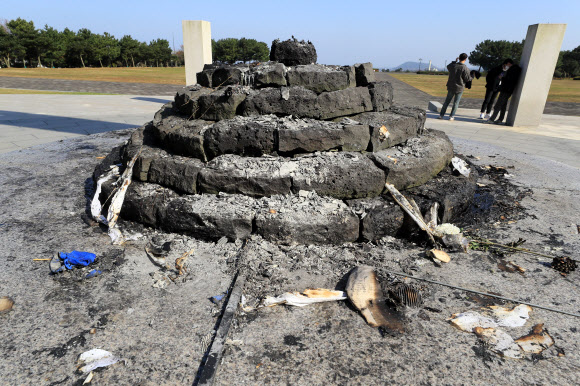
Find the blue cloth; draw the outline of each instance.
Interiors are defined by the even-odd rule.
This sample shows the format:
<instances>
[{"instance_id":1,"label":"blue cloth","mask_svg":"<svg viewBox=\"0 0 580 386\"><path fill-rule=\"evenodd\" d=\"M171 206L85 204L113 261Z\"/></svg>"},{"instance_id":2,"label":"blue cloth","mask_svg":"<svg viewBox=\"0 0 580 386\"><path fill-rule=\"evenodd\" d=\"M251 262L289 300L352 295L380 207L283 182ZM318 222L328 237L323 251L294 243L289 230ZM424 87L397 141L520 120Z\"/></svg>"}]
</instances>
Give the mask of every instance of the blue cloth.
<instances>
[{"instance_id":1,"label":"blue cloth","mask_svg":"<svg viewBox=\"0 0 580 386\"><path fill-rule=\"evenodd\" d=\"M96 260L96 255L92 253L86 252L77 251L73 251L70 253L59 252L59 256L63 261L64 264L67 269L71 269L77 265L83 266L87 266Z\"/></svg>"}]
</instances>

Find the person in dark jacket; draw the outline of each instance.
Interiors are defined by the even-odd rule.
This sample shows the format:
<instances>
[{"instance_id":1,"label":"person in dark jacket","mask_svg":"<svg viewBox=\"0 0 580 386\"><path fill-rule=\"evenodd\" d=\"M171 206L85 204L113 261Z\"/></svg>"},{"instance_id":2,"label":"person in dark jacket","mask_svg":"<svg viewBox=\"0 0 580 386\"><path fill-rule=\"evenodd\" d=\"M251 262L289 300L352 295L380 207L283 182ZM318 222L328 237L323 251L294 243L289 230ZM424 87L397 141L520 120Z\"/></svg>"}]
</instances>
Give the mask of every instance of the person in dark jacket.
<instances>
[{"instance_id":1,"label":"person in dark jacket","mask_svg":"<svg viewBox=\"0 0 580 386\"><path fill-rule=\"evenodd\" d=\"M500 93L493 109L493 113L488 122L496 124L502 124L506 112L508 101L517 86L522 69L519 65L513 64L508 69L505 76L502 80L501 84L499 88Z\"/></svg>"},{"instance_id":2,"label":"person in dark jacket","mask_svg":"<svg viewBox=\"0 0 580 386\"><path fill-rule=\"evenodd\" d=\"M465 63L468 54L462 53L457 60L450 63L447 67L449 74L447 85L448 94L442 107L439 119L443 119L448 106L453 97L453 107L448 120L454 120L454 116L459 105L460 100L465 88L465 83L472 81L473 78L470 74L470 72Z\"/></svg>"},{"instance_id":3,"label":"person in dark jacket","mask_svg":"<svg viewBox=\"0 0 580 386\"><path fill-rule=\"evenodd\" d=\"M499 89L502 80L510 66L514 64L512 59L507 59L500 65L495 67L488 71L486 78L486 92L482 106L479 119L489 119L491 111L497 95L499 93Z\"/></svg>"}]
</instances>

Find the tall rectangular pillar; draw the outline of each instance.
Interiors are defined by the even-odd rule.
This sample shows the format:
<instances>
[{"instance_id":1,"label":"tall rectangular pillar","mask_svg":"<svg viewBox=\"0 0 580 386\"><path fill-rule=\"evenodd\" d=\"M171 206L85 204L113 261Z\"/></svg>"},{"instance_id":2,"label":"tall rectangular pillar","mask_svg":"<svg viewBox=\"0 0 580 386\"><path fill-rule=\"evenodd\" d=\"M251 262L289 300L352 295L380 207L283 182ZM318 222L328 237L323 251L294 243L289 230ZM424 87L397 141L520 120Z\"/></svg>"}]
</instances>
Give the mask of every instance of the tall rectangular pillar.
<instances>
[{"instance_id":1,"label":"tall rectangular pillar","mask_svg":"<svg viewBox=\"0 0 580 386\"><path fill-rule=\"evenodd\" d=\"M518 85L514 91L510 105L506 123L512 126L538 126L540 123L560 51L567 24L536 24L529 26L524 45L520 62L522 71Z\"/></svg>"},{"instance_id":2,"label":"tall rectangular pillar","mask_svg":"<svg viewBox=\"0 0 580 386\"><path fill-rule=\"evenodd\" d=\"M197 83L196 74L202 71L205 64L212 64L211 29L210 22L201 20L182 20L184 53L186 76L186 85L192 85Z\"/></svg>"}]
</instances>

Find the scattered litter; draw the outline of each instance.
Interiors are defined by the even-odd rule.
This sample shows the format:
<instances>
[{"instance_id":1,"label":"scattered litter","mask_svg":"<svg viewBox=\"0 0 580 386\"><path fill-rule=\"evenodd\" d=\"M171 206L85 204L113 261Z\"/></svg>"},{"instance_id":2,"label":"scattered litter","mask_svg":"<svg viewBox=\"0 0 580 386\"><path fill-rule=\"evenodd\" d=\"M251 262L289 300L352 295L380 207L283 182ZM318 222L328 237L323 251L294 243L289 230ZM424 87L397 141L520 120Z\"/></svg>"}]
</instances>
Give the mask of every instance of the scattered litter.
<instances>
[{"instance_id":1,"label":"scattered litter","mask_svg":"<svg viewBox=\"0 0 580 386\"><path fill-rule=\"evenodd\" d=\"M399 283L395 288L390 291L399 302L403 305L416 308L423 304L423 300L419 290L412 286L404 283Z\"/></svg>"},{"instance_id":2,"label":"scattered litter","mask_svg":"<svg viewBox=\"0 0 580 386\"><path fill-rule=\"evenodd\" d=\"M520 348L509 334L502 330L501 329L476 327L473 332L487 344L490 350L502 356L515 359L522 358L522 354Z\"/></svg>"},{"instance_id":3,"label":"scattered litter","mask_svg":"<svg viewBox=\"0 0 580 386\"><path fill-rule=\"evenodd\" d=\"M156 265L163 268L169 268L169 267L166 261L166 257L170 250L170 242L163 243L162 241L160 246L154 237L145 248L145 251L150 260Z\"/></svg>"},{"instance_id":4,"label":"scattered litter","mask_svg":"<svg viewBox=\"0 0 580 386\"><path fill-rule=\"evenodd\" d=\"M430 249L432 250L428 251L428 255L434 259L444 263L446 263L450 262L450 256L445 252L441 250L435 249Z\"/></svg>"},{"instance_id":5,"label":"scattered litter","mask_svg":"<svg viewBox=\"0 0 580 386\"><path fill-rule=\"evenodd\" d=\"M389 138L390 134L387 128L383 124L379 130L379 139L381 142L384 141Z\"/></svg>"},{"instance_id":6,"label":"scattered litter","mask_svg":"<svg viewBox=\"0 0 580 386\"><path fill-rule=\"evenodd\" d=\"M482 311L487 315L483 315L475 311L468 311L453 315L449 320L451 324L463 331L469 332L473 332L474 328L479 327L485 328L504 327L520 327L524 325L528 319L533 307L527 305L521 304L511 309L499 306L489 306Z\"/></svg>"},{"instance_id":7,"label":"scattered litter","mask_svg":"<svg viewBox=\"0 0 580 386\"><path fill-rule=\"evenodd\" d=\"M543 328L543 324L536 324L532 329L531 333L525 336L519 338L514 341L521 347L521 349L527 353L531 353L538 354L550 347L554 344L554 340Z\"/></svg>"},{"instance_id":8,"label":"scattered litter","mask_svg":"<svg viewBox=\"0 0 580 386\"><path fill-rule=\"evenodd\" d=\"M461 174L466 177L469 177L471 171L465 161L458 157L453 157L451 161L454 168Z\"/></svg>"},{"instance_id":9,"label":"scattered litter","mask_svg":"<svg viewBox=\"0 0 580 386\"><path fill-rule=\"evenodd\" d=\"M219 304L224 298L227 294L227 292L223 294L210 297L210 301L215 304Z\"/></svg>"},{"instance_id":10,"label":"scattered litter","mask_svg":"<svg viewBox=\"0 0 580 386\"><path fill-rule=\"evenodd\" d=\"M78 369L83 373L86 374L97 368L106 367L115 363L119 361L120 359L111 353L105 350L99 349L92 349L92 350L85 352L79 356L78 362L77 366L83 366Z\"/></svg>"},{"instance_id":11,"label":"scattered litter","mask_svg":"<svg viewBox=\"0 0 580 386\"><path fill-rule=\"evenodd\" d=\"M183 273L187 272L186 263L187 263L187 259L193 254L194 250L194 249L189 250L191 251L186 252L180 257L175 260L175 267L177 271L178 269L178 276L181 276Z\"/></svg>"},{"instance_id":12,"label":"scattered litter","mask_svg":"<svg viewBox=\"0 0 580 386\"><path fill-rule=\"evenodd\" d=\"M1 298L0 299L0 313L7 313L11 311L13 307L14 303L14 302L10 297L4 296Z\"/></svg>"},{"instance_id":13,"label":"scattered litter","mask_svg":"<svg viewBox=\"0 0 580 386\"><path fill-rule=\"evenodd\" d=\"M346 291L349 299L355 307L359 310L366 320L369 325L373 327L384 327L390 330L404 332L403 324L399 315L394 311L388 308L384 302L382 290L377 280L376 274L373 268L369 266L358 266L350 274L346 286Z\"/></svg>"},{"instance_id":14,"label":"scattered litter","mask_svg":"<svg viewBox=\"0 0 580 386\"><path fill-rule=\"evenodd\" d=\"M95 277L102 274L102 271L94 269L93 268L85 277L85 279L89 279L93 277Z\"/></svg>"},{"instance_id":15,"label":"scattered litter","mask_svg":"<svg viewBox=\"0 0 580 386\"><path fill-rule=\"evenodd\" d=\"M95 374L91 371L83 383L83 385L88 384L92 381L94 375Z\"/></svg>"},{"instance_id":16,"label":"scattered litter","mask_svg":"<svg viewBox=\"0 0 580 386\"><path fill-rule=\"evenodd\" d=\"M319 289L307 289L302 292L288 292L276 297L266 297L263 302L263 306L268 307L284 304L301 307L311 304L316 303L343 300L347 298L343 291L335 291L327 289Z\"/></svg>"},{"instance_id":17,"label":"scattered litter","mask_svg":"<svg viewBox=\"0 0 580 386\"><path fill-rule=\"evenodd\" d=\"M107 225L107 219L101 214L102 208L99 198L102 188L102 184L111 179L119 176L119 167L115 165L106 173L100 176L97 182L95 193L91 202L91 214L94 220L103 224Z\"/></svg>"},{"instance_id":18,"label":"scattered litter","mask_svg":"<svg viewBox=\"0 0 580 386\"><path fill-rule=\"evenodd\" d=\"M468 253L469 247L469 241L465 238L461 232L460 228L452 224L446 223L434 227L433 234L439 238L448 247L454 250L461 250Z\"/></svg>"},{"instance_id":19,"label":"scattered litter","mask_svg":"<svg viewBox=\"0 0 580 386\"><path fill-rule=\"evenodd\" d=\"M71 253L67 253L61 252L56 253L49 263L50 269L53 273L63 272L66 269L73 269L74 266L87 266L95 261L96 257L94 253L78 251L72 251Z\"/></svg>"},{"instance_id":20,"label":"scattered litter","mask_svg":"<svg viewBox=\"0 0 580 386\"><path fill-rule=\"evenodd\" d=\"M577 268L577 262L574 260L568 257L554 257L551 266L554 269L565 274L567 274L573 271Z\"/></svg>"},{"instance_id":21,"label":"scattered litter","mask_svg":"<svg viewBox=\"0 0 580 386\"><path fill-rule=\"evenodd\" d=\"M460 228L452 224L448 223L444 223L435 227L434 232L435 235L439 237L443 237L445 235L451 235L460 234L461 232Z\"/></svg>"}]
</instances>

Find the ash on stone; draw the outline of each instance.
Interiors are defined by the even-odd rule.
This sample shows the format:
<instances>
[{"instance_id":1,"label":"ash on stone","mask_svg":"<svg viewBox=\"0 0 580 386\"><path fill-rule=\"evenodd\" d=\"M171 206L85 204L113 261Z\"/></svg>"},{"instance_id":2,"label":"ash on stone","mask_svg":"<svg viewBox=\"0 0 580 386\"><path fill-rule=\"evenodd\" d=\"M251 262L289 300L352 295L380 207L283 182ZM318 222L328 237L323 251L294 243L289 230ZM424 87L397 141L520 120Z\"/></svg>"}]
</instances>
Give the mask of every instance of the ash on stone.
<instances>
[{"instance_id":1,"label":"ash on stone","mask_svg":"<svg viewBox=\"0 0 580 386\"><path fill-rule=\"evenodd\" d=\"M176 94L174 101L163 106L148 123L134 133L124 148L114 150L96 170L106 170L108 164L121 161L125 163L139 152L138 160L134 168L134 182L129 189L121 215L133 221L206 240L243 239L256 235L280 244L337 244L365 241L377 242L385 238L408 233L409 224L402 211L384 191L385 182L409 193L424 211L438 201L442 218L449 220L470 206L476 179L451 175L448 165L453 155L453 146L444 133L424 128L426 115L424 110L394 104L392 87L389 82L378 81L371 63L342 66L316 64L316 51L312 43L293 39L273 42L269 62L253 64L207 64L197 77L199 84L188 86ZM104 186L103 194L110 193L111 187Z\"/></svg>"}]
</instances>

